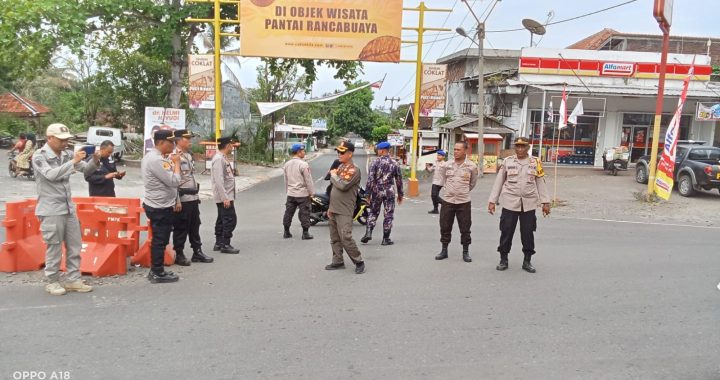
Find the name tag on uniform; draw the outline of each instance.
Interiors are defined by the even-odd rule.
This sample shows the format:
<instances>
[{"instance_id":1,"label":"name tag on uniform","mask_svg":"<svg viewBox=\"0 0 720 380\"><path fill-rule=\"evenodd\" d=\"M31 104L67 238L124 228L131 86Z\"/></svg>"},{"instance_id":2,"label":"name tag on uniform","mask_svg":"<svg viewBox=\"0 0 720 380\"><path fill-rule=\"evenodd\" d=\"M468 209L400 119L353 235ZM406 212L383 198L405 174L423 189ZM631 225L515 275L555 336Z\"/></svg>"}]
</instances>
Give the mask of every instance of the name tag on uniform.
<instances>
[{"instance_id":1,"label":"name tag on uniform","mask_svg":"<svg viewBox=\"0 0 720 380\"><path fill-rule=\"evenodd\" d=\"M513 176L517 176L519 173L519 169L516 167L508 167L507 172L507 174Z\"/></svg>"}]
</instances>

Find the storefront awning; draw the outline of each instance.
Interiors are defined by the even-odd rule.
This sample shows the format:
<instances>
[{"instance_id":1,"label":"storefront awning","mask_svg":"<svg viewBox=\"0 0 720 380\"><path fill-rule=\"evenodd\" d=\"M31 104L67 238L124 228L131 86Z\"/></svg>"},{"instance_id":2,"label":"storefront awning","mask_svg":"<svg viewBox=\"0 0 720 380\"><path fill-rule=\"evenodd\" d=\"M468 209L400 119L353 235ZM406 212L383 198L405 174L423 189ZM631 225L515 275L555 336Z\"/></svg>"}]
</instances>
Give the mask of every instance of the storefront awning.
<instances>
[{"instance_id":1,"label":"storefront awning","mask_svg":"<svg viewBox=\"0 0 720 380\"><path fill-rule=\"evenodd\" d=\"M658 87L616 86L588 85L587 87L579 85L568 85L561 83L538 83L515 80L508 80L508 84L512 86L528 86L540 90L552 92L562 92L564 88L569 92L577 94L607 95L634 96L642 96L653 97L657 96ZM688 89L688 97L693 98L720 98L720 90L716 90L705 88L700 88L697 87ZM681 87L665 87L664 96L680 96L682 89Z\"/></svg>"},{"instance_id":2,"label":"storefront awning","mask_svg":"<svg viewBox=\"0 0 720 380\"><path fill-rule=\"evenodd\" d=\"M477 131L477 125L478 117L463 117L439 126L440 128L447 129L451 129L460 128L464 131L468 131L470 132ZM495 134L512 134L516 133L516 130L506 126L494 119L486 116L485 119L484 132L487 136L488 133Z\"/></svg>"},{"instance_id":3,"label":"storefront awning","mask_svg":"<svg viewBox=\"0 0 720 380\"><path fill-rule=\"evenodd\" d=\"M501 135L497 134L490 134L486 133L482 136L484 140L502 140L503 138ZM478 133L474 133L466 132L464 134L466 138L470 139L470 140L474 139L477 140L478 138Z\"/></svg>"}]
</instances>

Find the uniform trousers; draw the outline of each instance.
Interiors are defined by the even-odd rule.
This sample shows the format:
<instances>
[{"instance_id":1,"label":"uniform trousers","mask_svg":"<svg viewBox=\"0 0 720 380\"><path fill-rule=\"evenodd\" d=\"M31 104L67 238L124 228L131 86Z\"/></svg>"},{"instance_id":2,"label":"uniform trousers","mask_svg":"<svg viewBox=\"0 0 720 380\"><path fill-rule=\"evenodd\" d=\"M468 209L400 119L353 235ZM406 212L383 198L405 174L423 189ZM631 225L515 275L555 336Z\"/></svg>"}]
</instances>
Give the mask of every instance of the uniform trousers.
<instances>
[{"instance_id":1,"label":"uniform trousers","mask_svg":"<svg viewBox=\"0 0 720 380\"><path fill-rule=\"evenodd\" d=\"M440 203L441 199L439 195L441 190L443 186L434 184L432 185L431 194L431 199L433 203L433 206L434 210L437 210Z\"/></svg>"},{"instance_id":2,"label":"uniform trousers","mask_svg":"<svg viewBox=\"0 0 720 380\"><path fill-rule=\"evenodd\" d=\"M232 202L231 200L229 208L225 208L223 202L217 203L216 202L218 213L215 225L215 235L217 243L229 244L233 234L233 232L237 224L237 218L233 200Z\"/></svg>"},{"instance_id":3,"label":"uniform trousers","mask_svg":"<svg viewBox=\"0 0 720 380\"><path fill-rule=\"evenodd\" d=\"M367 220L367 224L370 228L374 228L381 211L381 206L384 206L383 230L387 231L391 230L394 218L395 202L395 195L393 191L385 191L378 194L372 194Z\"/></svg>"},{"instance_id":4,"label":"uniform trousers","mask_svg":"<svg viewBox=\"0 0 720 380\"><path fill-rule=\"evenodd\" d=\"M40 222L40 229L43 240L47 246L46 250L45 267L44 273L50 282L59 282L59 273L62 256L62 246L64 242L66 250L66 255L67 281L72 282L80 279L80 254L82 247L82 239L79 221L75 213L65 214L67 215L38 216Z\"/></svg>"},{"instance_id":5,"label":"uniform trousers","mask_svg":"<svg viewBox=\"0 0 720 380\"><path fill-rule=\"evenodd\" d=\"M510 252L514 234L519 219L520 225L521 241L523 246L522 253L531 255L535 254L534 245L534 231L536 230L537 220L535 210L527 211L513 211L503 208L500 218L500 232L501 230L500 244L498 247L498 252L506 254Z\"/></svg>"},{"instance_id":6,"label":"uniform trousers","mask_svg":"<svg viewBox=\"0 0 720 380\"><path fill-rule=\"evenodd\" d=\"M361 254L352 235L352 230L353 216L349 215L340 215L332 213L329 219L329 224L331 244L333 253L332 264L343 264L343 248L354 264L363 261Z\"/></svg>"},{"instance_id":7,"label":"uniform trousers","mask_svg":"<svg viewBox=\"0 0 720 380\"><path fill-rule=\"evenodd\" d=\"M200 249L202 245L200 234L200 227L201 223L199 207L200 200L181 202L182 207L181 211L175 215L175 221L173 231L173 246L176 252L182 252L189 236L190 247L194 250Z\"/></svg>"},{"instance_id":8,"label":"uniform trousers","mask_svg":"<svg viewBox=\"0 0 720 380\"><path fill-rule=\"evenodd\" d=\"M286 203L286 207L283 219L283 226L288 229L291 225L293 217L297 208L298 211L298 216L303 229L308 229L310 226L310 213L311 205L309 197L297 197L287 196Z\"/></svg>"},{"instance_id":9,"label":"uniform trousers","mask_svg":"<svg viewBox=\"0 0 720 380\"><path fill-rule=\"evenodd\" d=\"M160 273L164 272L164 259L166 246L169 244L171 232L172 232L175 218L175 213L173 207L163 208L153 208L143 203L146 215L150 221L150 225L152 229L151 256L151 270L155 273Z\"/></svg>"},{"instance_id":10,"label":"uniform trousers","mask_svg":"<svg viewBox=\"0 0 720 380\"><path fill-rule=\"evenodd\" d=\"M471 202L456 204L441 200L440 217L439 217L441 237L440 241L444 244L450 243L454 220L457 219L459 228L461 235L461 245L466 246L471 244L471 235L470 231L472 223L471 216Z\"/></svg>"}]
</instances>

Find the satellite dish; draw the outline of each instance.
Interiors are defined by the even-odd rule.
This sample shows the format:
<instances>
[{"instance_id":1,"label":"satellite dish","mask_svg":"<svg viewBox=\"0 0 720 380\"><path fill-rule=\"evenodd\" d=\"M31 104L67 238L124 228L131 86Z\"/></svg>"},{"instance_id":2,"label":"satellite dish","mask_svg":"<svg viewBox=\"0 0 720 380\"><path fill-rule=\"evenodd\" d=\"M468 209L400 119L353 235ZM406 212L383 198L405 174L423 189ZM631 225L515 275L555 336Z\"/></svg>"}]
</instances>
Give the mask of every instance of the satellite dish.
<instances>
[{"instance_id":1,"label":"satellite dish","mask_svg":"<svg viewBox=\"0 0 720 380\"><path fill-rule=\"evenodd\" d=\"M531 33L530 47L534 46L533 45L533 39L534 35L543 35L546 33L546 29L543 25L536 21L532 19L522 19L522 25Z\"/></svg>"}]
</instances>

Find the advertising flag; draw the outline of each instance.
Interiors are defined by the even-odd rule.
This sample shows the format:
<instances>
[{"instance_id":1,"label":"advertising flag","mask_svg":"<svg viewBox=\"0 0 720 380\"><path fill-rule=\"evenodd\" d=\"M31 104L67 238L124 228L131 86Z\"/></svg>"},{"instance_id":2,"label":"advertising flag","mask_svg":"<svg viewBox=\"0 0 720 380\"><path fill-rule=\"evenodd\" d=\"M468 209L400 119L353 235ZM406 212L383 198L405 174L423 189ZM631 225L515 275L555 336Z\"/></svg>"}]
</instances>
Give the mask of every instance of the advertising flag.
<instances>
[{"instance_id":1,"label":"advertising flag","mask_svg":"<svg viewBox=\"0 0 720 380\"><path fill-rule=\"evenodd\" d=\"M564 87L563 91L562 98L559 110L559 114L558 127L560 129L567 127L567 95Z\"/></svg>"},{"instance_id":2,"label":"advertising flag","mask_svg":"<svg viewBox=\"0 0 720 380\"><path fill-rule=\"evenodd\" d=\"M689 82L693 76L694 66L691 66L687 76L684 81L682 92L678 102L678 106L668 127L666 133L662 155L657 167L656 178L654 187L654 191L657 196L665 200L669 200L674 183L674 169L676 158L676 151L678 138L680 119L682 115L682 110L686 99Z\"/></svg>"},{"instance_id":3,"label":"advertising flag","mask_svg":"<svg viewBox=\"0 0 720 380\"><path fill-rule=\"evenodd\" d=\"M343 60L385 62L399 62L400 54L403 0L249 0L242 1L241 12L242 27L241 34L241 55L248 57L266 57Z\"/></svg>"},{"instance_id":4,"label":"advertising flag","mask_svg":"<svg viewBox=\"0 0 720 380\"><path fill-rule=\"evenodd\" d=\"M577 125L577 117L583 115L584 111L582 99L580 99L568 118L568 122Z\"/></svg>"}]
</instances>

